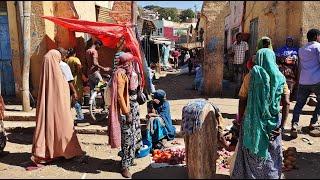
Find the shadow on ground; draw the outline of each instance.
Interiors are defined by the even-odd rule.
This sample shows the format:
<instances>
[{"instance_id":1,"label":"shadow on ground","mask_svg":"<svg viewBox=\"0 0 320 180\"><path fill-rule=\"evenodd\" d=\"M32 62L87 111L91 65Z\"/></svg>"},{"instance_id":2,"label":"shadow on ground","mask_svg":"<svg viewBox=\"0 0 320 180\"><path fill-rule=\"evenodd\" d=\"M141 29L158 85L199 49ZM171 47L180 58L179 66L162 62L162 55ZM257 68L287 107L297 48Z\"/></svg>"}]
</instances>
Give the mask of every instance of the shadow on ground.
<instances>
[{"instance_id":1,"label":"shadow on ground","mask_svg":"<svg viewBox=\"0 0 320 180\"><path fill-rule=\"evenodd\" d=\"M119 165L119 161L117 161L110 159L101 159L93 157L88 156L86 159L86 163L81 163L75 159L70 159L68 160L63 158L57 159L51 163L46 166L56 166L65 169L65 170L78 172L85 173L89 173L98 174L102 171L111 172L115 172L119 173L119 168L116 167ZM25 153L11 153L5 152L1 154L0 159L0 163L25 168L31 163L30 156L31 158L31 153L23 152Z\"/></svg>"},{"instance_id":2,"label":"shadow on ground","mask_svg":"<svg viewBox=\"0 0 320 180\"><path fill-rule=\"evenodd\" d=\"M141 171L133 174L132 177L132 179L188 179L187 168L185 167L173 167L157 168L153 168L149 165L148 167ZM216 175L216 179L229 179L229 177L228 175L218 174Z\"/></svg>"},{"instance_id":3,"label":"shadow on ground","mask_svg":"<svg viewBox=\"0 0 320 180\"><path fill-rule=\"evenodd\" d=\"M156 89L162 89L166 91L168 100L172 100L191 99L204 98L206 99L211 97L206 96L202 95L197 91L193 89L193 87L195 75L181 74L182 75L176 74L167 74L167 76L165 77L160 78L159 80L154 83ZM235 84L228 81L224 81L223 86L222 97L220 98L233 98L234 96L234 89L235 89L234 85Z\"/></svg>"},{"instance_id":4,"label":"shadow on ground","mask_svg":"<svg viewBox=\"0 0 320 180\"><path fill-rule=\"evenodd\" d=\"M32 144L33 133L25 133L19 132L21 133L11 133L7 134L8 141L12 143L19 144L28 145Z\"/></svg>"},{"instance_id":5,"label":"shadow on ground","mask_svg":"<svg viewBox=\"0 0 320 180\"><path fill-rule=\"evenodd\" d=\"M134 179L175 179L186 179L188 178L186 168L184 167L174 167L156 168L152 168L150 164L148 167L141 171L133 174L132 177Z\"/></svg>"},{"instance_id":6,"label":"shadow on ground","mask_svg":"<svg viewBox=\"0 0 320 180\"><path fill-rule=\"evenodd\" d=\"M311 153L299 152L297 154L297 161L296 159L298 169L292 170L288 172L283 172L285 180L286 179L303 179L307 177L309 179L318 179L320 178L319 171L320 163L319 159L320 155L320 152Z\"/></svg>"}]
</instances>

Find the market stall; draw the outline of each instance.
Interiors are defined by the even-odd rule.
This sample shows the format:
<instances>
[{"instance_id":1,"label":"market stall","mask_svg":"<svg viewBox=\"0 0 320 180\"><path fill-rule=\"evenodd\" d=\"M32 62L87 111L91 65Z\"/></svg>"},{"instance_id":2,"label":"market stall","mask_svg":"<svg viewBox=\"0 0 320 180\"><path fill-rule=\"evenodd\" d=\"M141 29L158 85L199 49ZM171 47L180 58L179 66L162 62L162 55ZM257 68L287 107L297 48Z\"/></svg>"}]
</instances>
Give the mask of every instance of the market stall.
<instances>
[{"instance_id":1,"label":"market stall","mask_svg":"<svg viewBox=\"0 0 320 180\"><path fill-rule=\"evenodd\" d=\"M138 64L141 70L141 82L143 88L148 81L144 80L148 78L146 73L146 64L142 56L141 52L140 45L132 28L132 24L116 24L100 22L96 22L74 19L55 17L43 16L42 18L52 21L56 24L64 27L71 31L88 33L94 36L99 39L103 42L104 46L111 48L115 48L121 37L124 37L126 46L128 47L136 58Z\"/></svg>"}]
</instances>

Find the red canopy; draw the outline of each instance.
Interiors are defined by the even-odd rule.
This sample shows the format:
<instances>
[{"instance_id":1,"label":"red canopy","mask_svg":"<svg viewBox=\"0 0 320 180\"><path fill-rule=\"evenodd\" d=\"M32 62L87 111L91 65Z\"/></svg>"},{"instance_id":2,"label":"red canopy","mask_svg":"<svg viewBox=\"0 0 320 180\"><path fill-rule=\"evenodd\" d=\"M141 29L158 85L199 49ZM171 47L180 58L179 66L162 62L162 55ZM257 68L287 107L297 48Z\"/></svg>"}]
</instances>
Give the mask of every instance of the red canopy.
<instances>
[{"instance_id":1,"label":"red canopy","mask_svg":"<svg viewBox=\"0 0 320 180\"><path fill-rule=\"evenodd\" d=\"M53 22L70 30L71 31L82 32L91 34L95 36L102 41L104 45L110 48L115 48L121 37L124 36L125 40L125 44L131 51L136 58L140 67L141 71L142 83L143 88L145 83L144 78L144 74L142 64L142 59L140 51L140 47L138 42L135 36L130 24L123 25L119 24L106 23L102 22L96 22L74 19L55 17L44 16L42 17Z\"/></svg>"}]
</instances>

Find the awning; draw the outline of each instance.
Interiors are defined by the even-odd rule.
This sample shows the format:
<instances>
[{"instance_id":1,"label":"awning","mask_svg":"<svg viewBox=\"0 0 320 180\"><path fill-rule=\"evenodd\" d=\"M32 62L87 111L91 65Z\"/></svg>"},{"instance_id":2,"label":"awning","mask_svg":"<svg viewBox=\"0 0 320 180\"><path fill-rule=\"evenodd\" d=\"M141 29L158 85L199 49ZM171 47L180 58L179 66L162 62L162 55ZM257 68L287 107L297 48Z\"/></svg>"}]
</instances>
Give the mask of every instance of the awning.
<instances>
[{"instance_id":1,"label":"awning","mask_svg":"<svg viewBox=\"0 0 320 180\"><path fill-rule=\"evenodd\" d=\"M192 43L188 43L176 44L177 47L179 47L187 49L204 48L203 47L201 42L194 42Z\"/></svg>"},{"instance_id":2,"label":"awning","mask_svg":"<svg viewBox=\"0 0 320 180\"><path fill-rule=\"evenodd\" d=\"M143 69L142 63L143 63L141 55L139 42L138 42L132 29L130 24L123 24L125 25L108 23L99 22L95 22L75 19L56 17L43 16L42 18L44 18L53 22L70 30L71 31L88 33L93 35L102 41L104 45L110 48L115 48L117 44L122 36L125 38L125 42L126 46L130 49L134 56L137 57L137 61L139 65L141 70ZM142 71L142 85L143 87L145 83L144 72Z\"/></svg>"},{"instance_id":3,"label":"awning","mask_svg":"<svg viewBox=\"0 0 320 180\"><path fill-rule=\"evenodd\" d=\"M151 39L150 40L156 44L165 44L169 45L172 44L172 41L169 39L161 37L151 37Z\"/></svg>"}]
</instances>

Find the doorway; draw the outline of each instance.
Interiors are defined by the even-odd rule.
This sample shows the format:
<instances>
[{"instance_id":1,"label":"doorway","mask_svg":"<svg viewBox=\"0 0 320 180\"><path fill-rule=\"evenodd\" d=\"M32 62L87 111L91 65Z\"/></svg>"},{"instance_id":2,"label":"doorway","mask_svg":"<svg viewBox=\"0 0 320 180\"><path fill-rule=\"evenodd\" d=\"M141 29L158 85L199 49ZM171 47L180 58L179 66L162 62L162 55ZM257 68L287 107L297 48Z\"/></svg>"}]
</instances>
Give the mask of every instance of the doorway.
<instances>
[{"instance_id":1,"label":"doorway","mask_svg":"<svg viewBox=\"0 0 320 180\"><path fill-rule=\"evenodd\" d=\"M14 96L15 94L15 86L13 70L12 65L12 56L11 51L10 38L8 20L6 1L2 1L1 3L0 1L0 86L1 86L0 90L0 94L3 96Z\"/></svg>"}]
</instances>

